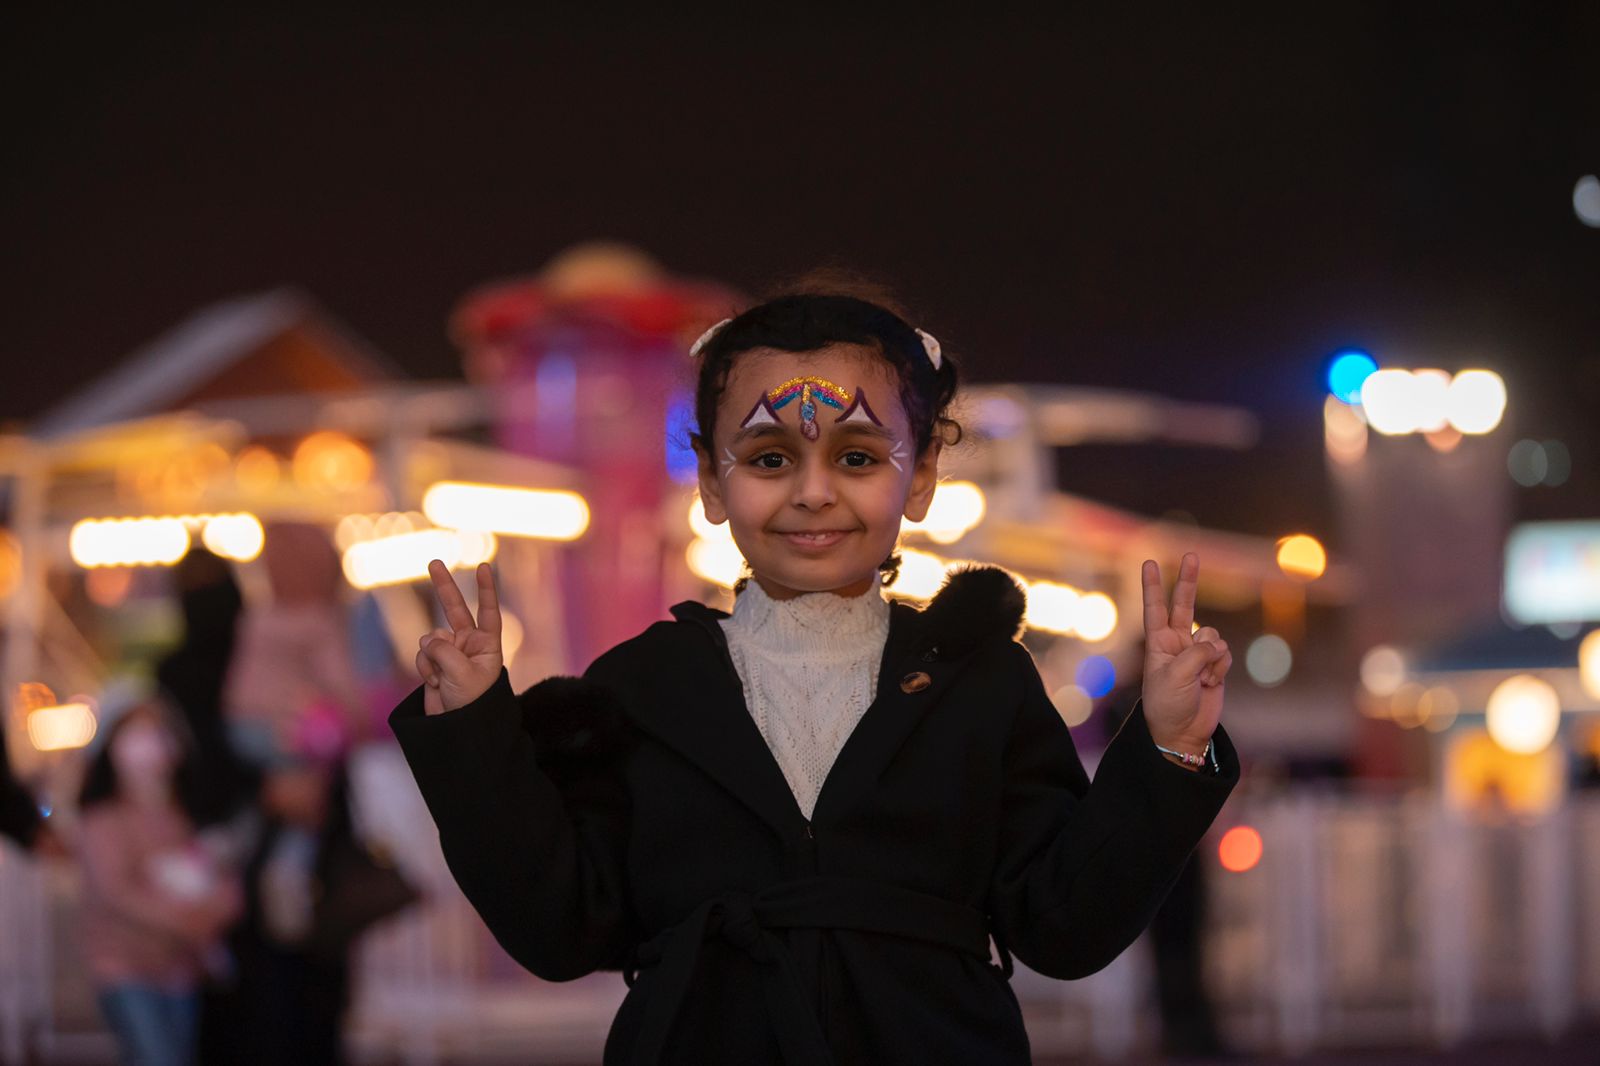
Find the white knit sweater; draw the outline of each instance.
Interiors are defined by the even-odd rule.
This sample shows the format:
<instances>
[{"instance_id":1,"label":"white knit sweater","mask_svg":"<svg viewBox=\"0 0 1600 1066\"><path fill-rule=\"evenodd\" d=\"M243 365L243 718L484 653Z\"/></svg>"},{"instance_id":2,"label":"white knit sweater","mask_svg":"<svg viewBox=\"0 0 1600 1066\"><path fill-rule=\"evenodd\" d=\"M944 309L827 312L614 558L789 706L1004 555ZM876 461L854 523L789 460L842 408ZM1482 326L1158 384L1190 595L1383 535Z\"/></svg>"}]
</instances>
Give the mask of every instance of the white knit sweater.
<instances>
[{"instance_id":1,"label":"white knit sweater","mask_svg":"<svg viewBox=\"0 0 1600 1066\"><path fill-rule=\"evenodd\" d=\"M876 692L879 666L889 627L890 605L882 593L880 580L875 577L871 589L858 597L843 597L831 592L810 593L786 600L772 600L753 578L739 594L730 617L721 621L749 710L806 817L810 818L824 781L836 758Z\"/></svg>"}]
</instances>

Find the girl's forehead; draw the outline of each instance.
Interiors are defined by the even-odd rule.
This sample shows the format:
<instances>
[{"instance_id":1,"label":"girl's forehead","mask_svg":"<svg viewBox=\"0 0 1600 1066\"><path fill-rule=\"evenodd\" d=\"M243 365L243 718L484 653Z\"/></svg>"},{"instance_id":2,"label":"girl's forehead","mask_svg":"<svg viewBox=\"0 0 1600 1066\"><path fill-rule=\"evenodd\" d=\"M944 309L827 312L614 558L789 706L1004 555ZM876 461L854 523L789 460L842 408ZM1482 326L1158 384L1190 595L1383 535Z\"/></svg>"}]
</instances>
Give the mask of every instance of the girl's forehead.
<instances>
[{"instance_id":1,"label":"girl's forehead","mask_svg":"<svg viewBox=\"0 0 1600 1066\"><path fill-rule=\"evenodd\" d=\"M875 352L857 345L838 344L814 351L792 352L770 349L753 349L736 357L723 393L723 402L742 411L761 398L799 379L816 379L835 386L850 398L863 389L870 394L874 405L886 420L905 421L898 401L899 383L895 368Z\"/></svg>"}]
</instances>

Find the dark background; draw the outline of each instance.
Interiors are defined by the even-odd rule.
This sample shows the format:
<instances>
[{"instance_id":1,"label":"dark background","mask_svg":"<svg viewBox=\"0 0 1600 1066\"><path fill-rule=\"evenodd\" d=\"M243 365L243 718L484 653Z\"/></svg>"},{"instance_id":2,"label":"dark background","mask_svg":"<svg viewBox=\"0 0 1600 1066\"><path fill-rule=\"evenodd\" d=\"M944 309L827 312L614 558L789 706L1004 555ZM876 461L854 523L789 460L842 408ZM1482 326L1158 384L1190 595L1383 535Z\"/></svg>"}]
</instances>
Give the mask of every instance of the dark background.
<instances>
[{"instance_id":1,"label":"dark background","mask_svg":"<svg viewBox=\"0 0 1600 1066\"><path fill-rule=\"evenodd\" d=\"M453 7L428 14L9 14L4 17L3 286L7 296L0 420L21 424L200 305L236 293L297 282L412 374L459 377L444 319L460 295L483 281L532 271L570 243L602 237L635 242L676 272L722 279L749 290L818 262L843 262L893 281L976 380L1026 380L1128 387L1249 407L1266 420L1263 446L1242 457L1152 447L1079 449L1063 457L1063 486L1153 514L1182 507L1204 523L1268 534L1305 528L1336 541L1320 447L1324 359L1341 345L1367 346L1385 365L1495 368L1508 380L1512 418L1497 447L1525 435L1566 441L1575 467L1567 486L1517 491L1520 518L1594 517L1600 489L1594 412L1600 408L1600 232L1577 222L1570 199L1577 178L1600 170L1600 3L1322 5L1316 18L1218 6L1113 13L1072 6L1049 17L862 15L814 5L784 15L651 13L580 17L532 4L523 13Z\"/></svg>"}]
</instances>

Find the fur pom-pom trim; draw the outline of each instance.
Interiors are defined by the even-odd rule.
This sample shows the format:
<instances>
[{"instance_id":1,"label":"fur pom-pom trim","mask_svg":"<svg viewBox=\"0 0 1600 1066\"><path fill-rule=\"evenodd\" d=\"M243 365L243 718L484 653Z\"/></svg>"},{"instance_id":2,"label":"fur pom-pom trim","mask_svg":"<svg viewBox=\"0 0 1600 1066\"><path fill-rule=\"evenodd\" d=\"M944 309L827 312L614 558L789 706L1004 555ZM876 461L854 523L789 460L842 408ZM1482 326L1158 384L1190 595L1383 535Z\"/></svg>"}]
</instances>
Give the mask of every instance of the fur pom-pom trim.
<instances>
[{"instance_id":1,"label":"fur pom-pom trim","mask_svg":"<svg viewBox=\"0 0 1600 1066\"><path fill-rule=\"evenodd\" d=\"M1014 577L1003 568L986 565L969 565L953 570L923 612L925 646L936 647L940 657L957 656L972 650L984 641L1000 633L1013 640L1021 632L1026 606L1026 592Z\"/></svg>"},{"instance_id":2,"label":"fur pom-pom trim","mask_svg":"<svg viewBox=\"0 0 1600 1066\"><path fill-rule=\"evenodd\" d=\"M604 760L624 750L633 739L632 728L620 703L608 690L584 678L558 675L544 679L524 691L519 698L524 728L533 740L537 761L545 769L579 768Z\"/></svg>"}]
</instances>

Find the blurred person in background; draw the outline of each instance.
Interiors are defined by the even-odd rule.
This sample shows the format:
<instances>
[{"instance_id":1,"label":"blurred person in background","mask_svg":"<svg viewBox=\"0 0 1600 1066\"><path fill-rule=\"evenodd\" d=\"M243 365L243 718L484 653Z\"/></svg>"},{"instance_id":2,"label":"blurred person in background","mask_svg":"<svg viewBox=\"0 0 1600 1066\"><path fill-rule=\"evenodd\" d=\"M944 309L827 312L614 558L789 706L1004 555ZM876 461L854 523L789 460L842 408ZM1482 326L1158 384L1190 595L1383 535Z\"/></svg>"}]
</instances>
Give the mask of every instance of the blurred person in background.
<instances>
[{"instance_id":1,"label":"blurred person in background","mask_svg":"<svg viewBox=\"0 0 1600 1066\"><path fill-rule=\"evenodd\" d=\"M181 801L193 776L193 753L182 722L158 700L130 682L109 687L100 708L101 723L81 790L78 852L83 871L84 896L80 930L87 971L125 1063L140 1066L185 1066L194 1063L199 985L206 971L226 965L218 937L239 913L243 902L235 873L202 843Z\"/></svg>"}]
</instances>

